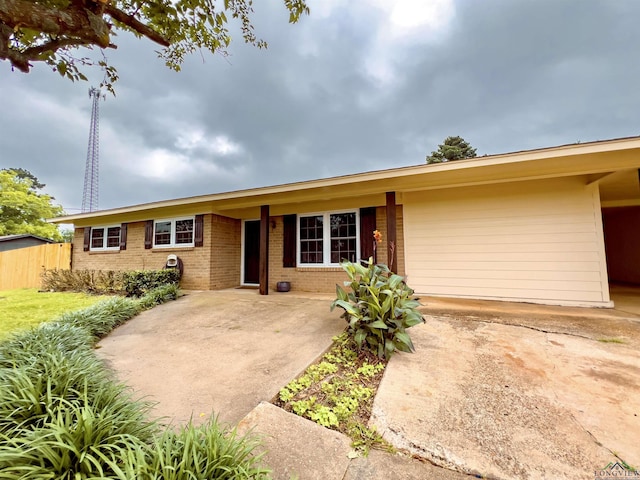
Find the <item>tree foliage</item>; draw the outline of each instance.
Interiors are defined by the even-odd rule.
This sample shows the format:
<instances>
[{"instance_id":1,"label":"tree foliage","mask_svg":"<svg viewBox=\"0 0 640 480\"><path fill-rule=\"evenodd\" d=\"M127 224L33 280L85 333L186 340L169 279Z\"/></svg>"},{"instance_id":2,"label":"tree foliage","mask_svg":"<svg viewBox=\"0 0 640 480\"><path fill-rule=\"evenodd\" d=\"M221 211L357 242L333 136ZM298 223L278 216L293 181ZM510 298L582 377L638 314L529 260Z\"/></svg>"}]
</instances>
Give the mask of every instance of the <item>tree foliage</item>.
<instances>
[{"instance_id":1,"label":"tree foliage","mask_svg":"<svg viewBox=\"0 0 640 480\"><path fill-rule=\"evenodd\" d=\"M52 203L53 198L47 194L39 193L40 185L45 186L38 182L37 178L27 171L22 169L6 169L0 171L0 235L31 234L59 241L63 239L56 225L47 223L45 219L63 215L63 208Z\"/></svg>"},{"instance_id":2,"label":"tree foliage","mask_svg":"<svg viewBox=\"0 0 640 480\"><path fill-rule=\"evenodd\" d=\"M460 136L449 136L444 140L443 144L440 144L437 151L432 151L430 156L426 156L426 163L428 164L445 162L476 157L476 149L474 148Z\"/></svg>"},{"instance_id":3,"label":"tree foliage","mask_svg":"<svg viewBox=\"0 0 640 480\"><path fill-rule=\"evenodd\" d=\"M224 52L230 43L229 17L238 22L244 41L260 48L266 47L266 42L256 37L252 23L252 0L0 0L0 59L9 61L13 68L28 73L34 62L45 62L70 80L87 79L79 68L94 63L90 58L77 56L77 50L83 47L105 49L118 47L113 43L118 31L132 33L138 37L145 37L164 47L158 54L170 69L179 70L186 54L203 49L213 52ZM301 16L310 12L304 0L283 0L291 23L297 22ZM111 87L117 76L115 68L108 65L104 57L96 62L106 69L105 87Z\"/></svg>"}]
</instances>

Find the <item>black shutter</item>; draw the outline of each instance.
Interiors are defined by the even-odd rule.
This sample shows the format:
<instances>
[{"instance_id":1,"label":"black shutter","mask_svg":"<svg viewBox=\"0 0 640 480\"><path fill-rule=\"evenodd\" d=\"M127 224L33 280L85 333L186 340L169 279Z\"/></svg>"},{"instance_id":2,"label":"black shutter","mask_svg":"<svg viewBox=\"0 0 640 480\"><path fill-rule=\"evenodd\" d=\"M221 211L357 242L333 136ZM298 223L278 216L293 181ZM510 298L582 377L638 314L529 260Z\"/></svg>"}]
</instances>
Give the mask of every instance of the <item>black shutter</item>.
<instances>
[{"instance_id":1,"label":"black shutter","mask_svg":"<svg viewBox=\"0 0 640 480\"><path fill-rule=\"evenodd\" d=\"M360 208L360 247L361 259L367 261L369 258L374 256L373 244L374 240L373 233L376 228L376 207Z\"/></svg>"},{"instance_id":2,"label":"black shutter","mask_svg":"<svg viewBox=\"0 0 640 480\"><path fill-rule=\"evenodd\" d=\"M84 227L84 234L83 251L89 251L90 249L91 231L91 227Z\"/></svg>"},{"instance_id":3,"label":"black shutter","mask_svg":"<svg viewBox=\"0 0 640 480\"><path fill-rule=\"evenodd\" d=\"M145 233L144 248L147 249L151 249L153 244L153 228L154 224L153 220L147 220L145 226Z\"/></svg>"},{"instance_id":4,"label":"black shutter","mask_svg":"<svg viewBox=\"0 0 640 480\"><path fill-rule=\"evenodd\" d=\"M291 215L285 215L283 218L284 227L283 236L283 268L292 268L296 266L297 247L296 234L297 217L295 213Z\"/></svg>"},{"instance_id":5,"label":"black shutter","mask_svg":"<svg viewBox=\"0 0 640 480\"><path fill-rule=\"evenodd\" d=\"M195 219L194 238L194 243L195 247L203 247L203 230L204 224L203 219L204 215L196 215Z\"/></svg>"},{"instance_id":6,"label":"black shutter","mask_svg":"<svg viewBox=\"0 0 640 480\"><path fill-rule=\"evenodd\" d=\"M120 234L120 250L126 250L127 234L127 223L122 223L120 229L121 227Z\"/></svg>"}]
</instances>

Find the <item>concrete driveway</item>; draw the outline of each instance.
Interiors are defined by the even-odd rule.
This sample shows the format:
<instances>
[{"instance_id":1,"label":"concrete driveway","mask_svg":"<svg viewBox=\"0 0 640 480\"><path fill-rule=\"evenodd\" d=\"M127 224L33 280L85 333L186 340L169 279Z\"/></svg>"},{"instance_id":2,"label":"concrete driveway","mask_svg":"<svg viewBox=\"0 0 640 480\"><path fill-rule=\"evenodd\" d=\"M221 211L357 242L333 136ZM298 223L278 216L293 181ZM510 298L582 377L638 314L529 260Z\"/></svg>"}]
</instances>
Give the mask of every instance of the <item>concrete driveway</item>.
<instances>
[{"instance_id":1,"label":"concrete driveway","mask_svg":"<svg viewBox=\"0 0 640 480\"><path fill-rule=\"evenodd\" d=\"M372 422L390 442L436 464L455 470L491 478L511 479L592 478L618 457L636 468L640 466L638 435L640 428L640 319L628 313L605 309L559 308L523 304L437 299L425 299L427 322L410 330L417 352L412 355L399 355L391 359L375 400Z\"/></svg>"},{"instance_id":2,"label":"concrete driveway","mask_svg":"<svg viewBox=\"0 0 640 480\"><path fill-rule=\"evenodd\" d=\"M262 401L270 401L281 388L303 371L331 345L332 337L342 332L346 326L338 311L329 312L330 297L300 297L289 294L275 294L260 298L255 290L239 290L191 292L177 300L144 312L117 329L99 343L97 352L117 374L119 379L133 388L136 394L158 403L153 413L175 423L186 423L192 416L197 422L215 412L224 423L235 424Z\"/></svg>"}]
</instances>

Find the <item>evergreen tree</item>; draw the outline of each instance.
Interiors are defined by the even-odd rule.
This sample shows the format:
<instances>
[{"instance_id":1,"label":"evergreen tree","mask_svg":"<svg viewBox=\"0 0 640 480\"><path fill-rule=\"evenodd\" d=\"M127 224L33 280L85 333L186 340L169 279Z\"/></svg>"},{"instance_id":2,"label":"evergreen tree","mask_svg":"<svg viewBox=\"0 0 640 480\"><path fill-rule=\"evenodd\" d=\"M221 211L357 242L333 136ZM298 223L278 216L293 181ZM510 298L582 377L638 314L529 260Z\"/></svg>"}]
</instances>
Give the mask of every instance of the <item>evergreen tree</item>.
<instances>
[{"instance_id":1,"label":"evergreen tree","mask_svg":"<svg viewBox=\"0 0 640 480\"><path fill-rule=\"evenodd\" d=\"M460 136L449 136L444 140L443 144L440 144L437 151L432 151L430 156L426 156L426 163L428 164L439 163L463 159L476 157L476 149L474 148Z\"/></svg>"}]
</instances>

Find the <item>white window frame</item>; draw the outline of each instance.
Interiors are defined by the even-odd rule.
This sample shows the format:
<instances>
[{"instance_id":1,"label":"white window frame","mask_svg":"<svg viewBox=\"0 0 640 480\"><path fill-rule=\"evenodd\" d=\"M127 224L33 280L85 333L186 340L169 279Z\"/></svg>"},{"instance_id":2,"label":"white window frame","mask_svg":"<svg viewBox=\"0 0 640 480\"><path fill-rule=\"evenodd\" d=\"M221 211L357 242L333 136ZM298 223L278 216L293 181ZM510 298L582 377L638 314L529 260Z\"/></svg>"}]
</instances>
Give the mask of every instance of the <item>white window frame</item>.
<instances>
[{"instance_id":1,"label":"white window frame","mask_svg":"<svg viewBox=\"0 0 640 480\"><path fill-rule=\"evenodd\" d=\"M195 246L195 233L196 225L195 216L189 216L185 217L178 217L154 220L152 236L153 242L152 241L153 248L180 248L184 247L186 248ZM190 220L193 222L192 241L189 243L176 243L176 222L186 220ZM170 223L170 243L158 245L156 243L156 223Z\"/></svg>"},{"instance_id":2,"label":"white window frame","mask_svg":"<svg viewBox=\"0 0 640 480\"><path fill-rule=\"evenodd\" d=\"M111 225L99 226L91 227L89 243L89 251L109 251L120 250L120 244L122 232L120 223L116 225ZM107 234L109 228L116 228L120 229L119 236L118 245L114 247L106 247L108 238ZM102 247L93 247L93 240L94 230L102 229L104 232L103 243Z\"/></svg>"},{"instance_id":3,"label":"white window frame","mask_svg":"<svg viewBox=\"0 0 640 480\"><path fill-rule=\"evenodd\" d=\"M356 238L356 252L354 261L359 261L360 257L360 216L359 209L349 209L333 211L297 214L296 233L297 266L303 268L326 267L338 267L341 263L331 263L331 234L330 219L331 215L352 213L355 214ZM323 263L301 263L302 253L300 233L300 222L303 217L316 217L323 216Z\"/></svg>"}]
</instances>

